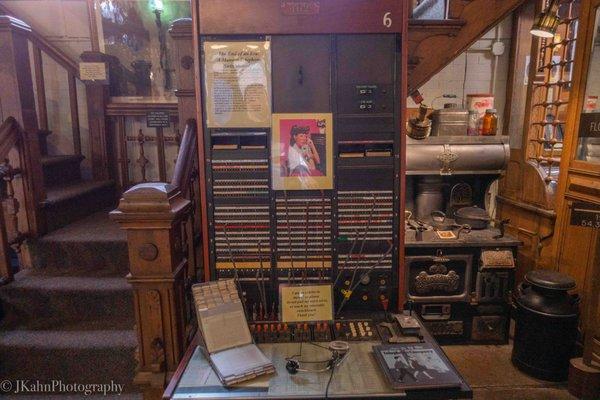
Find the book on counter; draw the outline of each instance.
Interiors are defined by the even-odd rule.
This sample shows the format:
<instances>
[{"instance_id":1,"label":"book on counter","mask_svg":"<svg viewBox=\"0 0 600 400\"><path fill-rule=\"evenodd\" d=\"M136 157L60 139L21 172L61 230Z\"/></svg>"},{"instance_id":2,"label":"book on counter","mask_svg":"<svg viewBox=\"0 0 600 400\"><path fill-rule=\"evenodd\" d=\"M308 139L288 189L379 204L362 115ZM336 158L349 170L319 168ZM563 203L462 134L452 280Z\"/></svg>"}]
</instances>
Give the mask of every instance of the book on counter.
<instances>
[{"instance_id":1,"label":"book on counter","mask_svg":"<svg viewBox=\"0 0 600 400\"><path fill-rule=\"evenodd\" d=\"M229 386L252 379L258 376L275 372L274 365L255 344L249 330L241 300L234 280L230 279L193 285L192 289L199 327L200 347L211 364L218 377L225 386Z\"/></svg>"},{"instance_id":2,"label":"book on counter","mask_svg":"<svg viewBox=\"0 0 600 400\"><path fill-rule=\"evenodd\" d=\"M391 387L395 389L409 390L414 389L433 389L460 388L461 380L455 370L440 353L439 349L427 343L398 343L373 346L374 354Z\"/></svg>"}]
</instances>

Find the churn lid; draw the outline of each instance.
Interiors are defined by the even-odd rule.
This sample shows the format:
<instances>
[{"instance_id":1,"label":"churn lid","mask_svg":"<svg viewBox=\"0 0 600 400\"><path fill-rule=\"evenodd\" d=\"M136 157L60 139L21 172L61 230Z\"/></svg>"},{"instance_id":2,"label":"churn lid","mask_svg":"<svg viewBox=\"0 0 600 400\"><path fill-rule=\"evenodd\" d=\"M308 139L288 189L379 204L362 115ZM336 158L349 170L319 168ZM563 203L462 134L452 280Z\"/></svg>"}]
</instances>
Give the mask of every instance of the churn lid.
<instances>
[{"instance_id":1,"label":"churn lid","mask_svg":"<svg viewBox=\"0 0 600 400\"><path fill-rule=\"evenodd\" d=\"M555 271L547 270L534 270L527 273L525 277L525 280L532 285L546 289L553 290L559 290L564 291L573 289L577 286L575 280L569 276Z\"/></svg>"}]
</instances>

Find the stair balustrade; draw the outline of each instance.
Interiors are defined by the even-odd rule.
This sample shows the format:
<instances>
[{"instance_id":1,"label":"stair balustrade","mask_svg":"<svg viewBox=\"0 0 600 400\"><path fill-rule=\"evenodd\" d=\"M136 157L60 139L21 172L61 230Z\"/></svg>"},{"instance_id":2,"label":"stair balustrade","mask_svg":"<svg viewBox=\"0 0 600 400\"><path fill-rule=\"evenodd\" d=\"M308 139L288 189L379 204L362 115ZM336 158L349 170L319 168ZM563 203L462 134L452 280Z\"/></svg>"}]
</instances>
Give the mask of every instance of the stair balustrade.
<instances>
[{"instance_id":1,"label":"stair balustrade","mask_svg":"<svg viewBox=\"0 0 600 400\"><path fill-rule=\"evenodd\" d=\"M4 15L0 18L0 59L1 69L6 76L0 84L0 96L3 106L0 112L0 121L12 116L21 127L23 138L21 142L24 153L23 165L15 166L13 162L4 165L3 180L9 194L14 186L14 196L4 195L4 218L6 223L14 219L10 212L18 215L19 232L25 237L34 239L57 227L50 214L58 191L50 188L45 167L56 165L61 162L79 163L85 155L90 154L93 181L107 181L109 168L106 135L104 127L105 90L95 83L80 80L79 63L54 45L24 22L12 16ZM63 136L72 144L72 150L61 149L71 154L49 155L48 136L52 134L53 125L68 127L70 132ZM64 115L49 110L49 87L56 86L58 76L66 77L66 96L57 103L67 105L68 111ZM83 126L80 107L81 103L87 105L87 125ZM83 142L89 144L89 148L82 148L82 135L84 131L89 131L89 138ZM0 13L13 14L5 5L0 5ZM26 253L19 261L21 265L29 259ZM57 68L55 73L47 73L52 65ZM25 185L19 185L22 175ZM73 173L68 177L73 179L77 174ZM59 186L60 182L53 182L53 186ZM95 110L101 111L99 115Z\"/></svg>"},{"instance_id":2,"label":"stair balustrade","mask_svg":"<svg viewBox=\"0 0 600 400\"><path fill-rule=\"evenodd\" d=\"M44 73L44 60L49 59L56 63L62 72L66 75L68 86L68 93L69 117L71 128L71 138L74 154L81 155L82 151L81 131L83 127L81 126L77 86L82 84L79 78L79 67L77 62L61 50L52 44L41 34L30 28L27 36L32 56L32 72L31 76L34 84L35 92L35 101L37 105L37 115L42 152L47 145L46 138L51 133L48 113L46 83L47 85L47 78ZM12 16L12 12L4 5L0 5L0 13ZM55 75L50 79L56 79Z\"/></svg>"},{"instance_id":3,"label":"stair balustrade","mask_svg":"<svg viewBox=\"0 0 600 400\"><path fill-rule=\"evenodd\" d=\"M111 212L111 218L118 222L127 233L130 269L128 279L134 289L134 307L136 311L136 325L138 340L138 365L135 384L163 387L177 367L195 331L194 312L190 286L202 278L201 262L202 258L200 228L201 208L198 203L200 192L198 173L198 143L196 121L190 118L186 123L173 177L170 183L142 183L134 186L124 193L117 209Z\"/></svg>"},{"instance_id":4,"label":"stair balustrade","mask_svg":"<svg viewBox=\"0 0 600 400\"><path fill-rule=\"evenodd\" d=\"M106 109L106 115L109 122L107 127L110 132L114 156L109 162L113 170L112 175L116 177L119 188L124 191L138 183L157 181L162 182L168 181L175 171L176 158L181 146L182 136L179 126L179 118L177 110L177 103L108 103ZM168 113L170 127L147 127L146 116L151 111L159 111Z\"/></svg>"},{"instance_id":5,"label":"stair balustrade","mask_svg":"<svg viewBox=\"0 0 600 400\"><path fill-rule=\"evenodd\" d=\"M22 228L19 221L27 223L26 209L21 208L22 195L27 195L27 190L24 190L27 184L23 178L26 176L22 167L27 164L23 158L26 154L23 150L24 139L22 130L18 123L13 117L9 117L0 126L0 159L3 160L0 166L0 178L2 179L0 189L0 200L3 212L0 212L0 285L13 281L13 262L14 256L20 255L21 246L26 237L25 233L21 232Z\"/></svg>"}]
</instances>

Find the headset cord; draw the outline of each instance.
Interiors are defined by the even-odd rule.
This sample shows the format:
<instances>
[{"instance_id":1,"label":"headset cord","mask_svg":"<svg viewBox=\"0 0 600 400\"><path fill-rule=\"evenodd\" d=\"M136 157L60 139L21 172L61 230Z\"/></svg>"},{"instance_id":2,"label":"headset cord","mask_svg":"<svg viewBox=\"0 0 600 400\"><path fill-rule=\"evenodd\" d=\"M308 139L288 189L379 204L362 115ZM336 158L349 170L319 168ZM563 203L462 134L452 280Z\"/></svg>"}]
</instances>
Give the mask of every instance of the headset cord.
<instances>
[{"instance_id":1,"label":"headset cord","mask_svg":"<svg viewBox=\"0 0 600 400\"><path fill-rule=\"evenodd\" d=\"M328 399L328 396L330 385L331 384L335 369L336 365L335 362L332 362L331 365L331 370L329 378L326 386L325 393L325 399Z\"/></svg>"}]
</instances>

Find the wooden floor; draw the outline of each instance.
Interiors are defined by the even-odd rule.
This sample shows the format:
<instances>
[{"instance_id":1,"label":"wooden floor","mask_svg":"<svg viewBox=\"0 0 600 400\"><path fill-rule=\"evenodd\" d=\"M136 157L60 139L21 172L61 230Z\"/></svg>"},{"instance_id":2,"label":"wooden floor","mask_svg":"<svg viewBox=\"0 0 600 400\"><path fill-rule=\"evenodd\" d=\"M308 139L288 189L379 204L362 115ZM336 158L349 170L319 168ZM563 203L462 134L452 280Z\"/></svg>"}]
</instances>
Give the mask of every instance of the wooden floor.
<instances>
[{"instance_id":1,"label":"wooden floor","mask_svg":"<svg viewBox=\"0 0 600 400\"><path fill-rule=\"evenodd\" d=\"M575 400L576 398L570 395L566 388L566 383L555 383L542 381L529 377L514 367L510 361L512 349L511 345L495 346L484 346L471 345L467 346L444 346L444 351L474 390L474 400Z\"/></svg>"}]
</instances>

